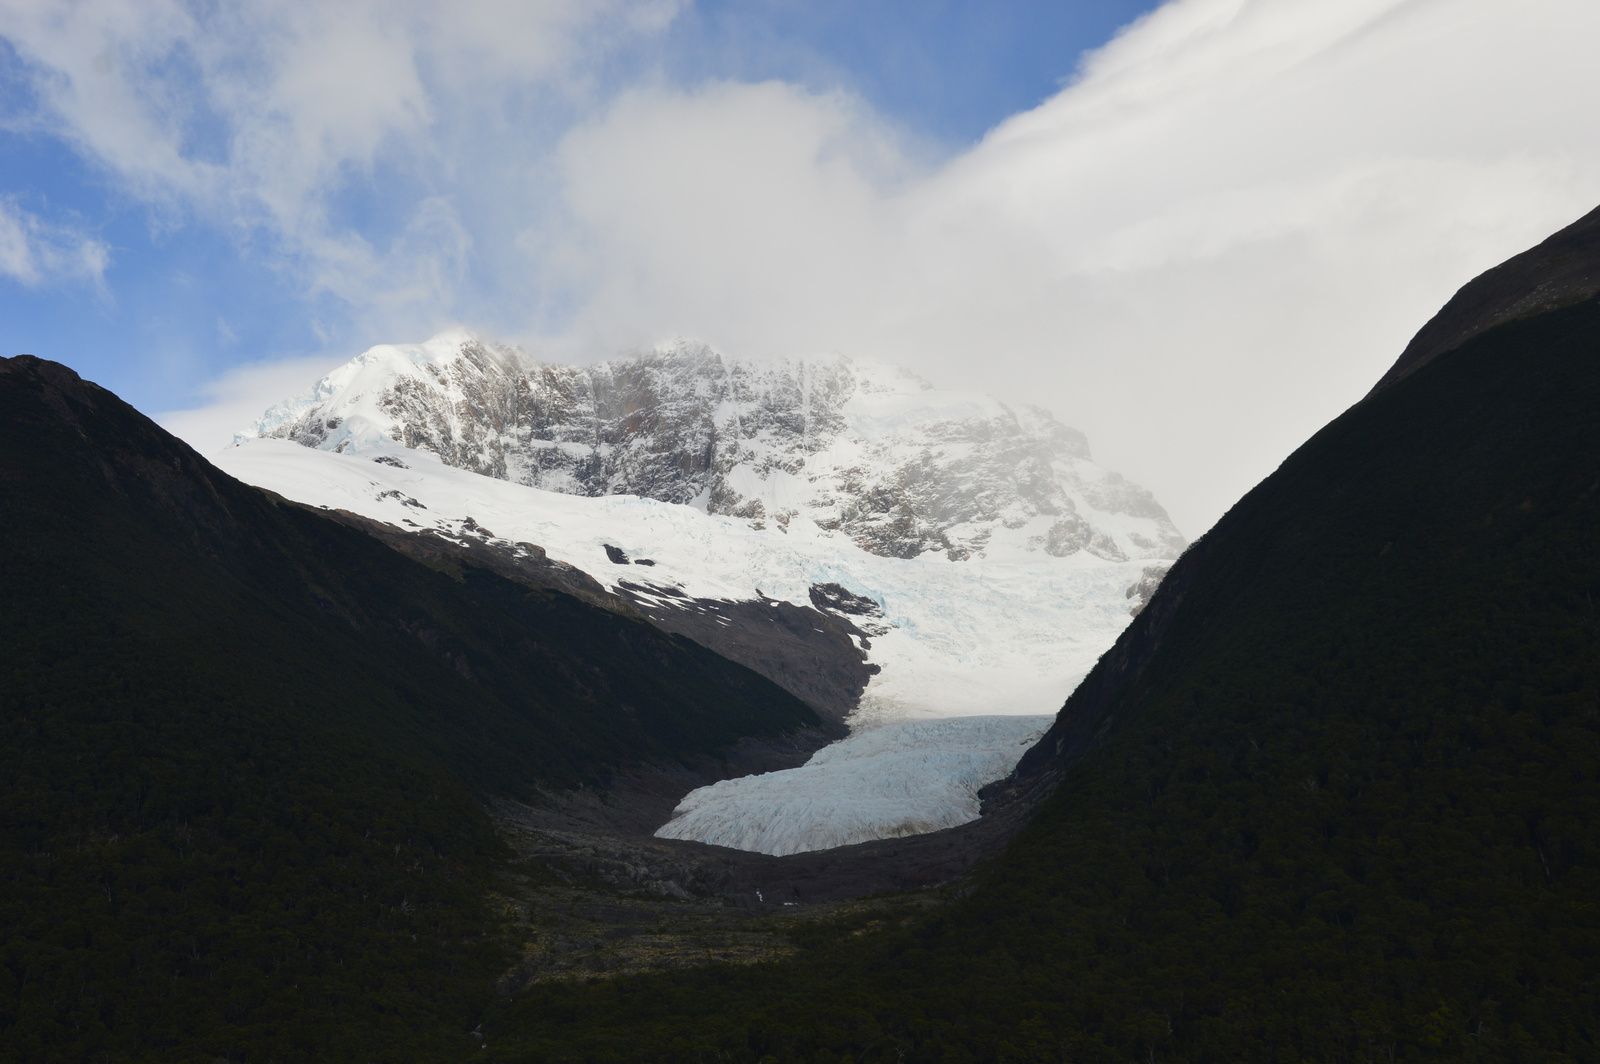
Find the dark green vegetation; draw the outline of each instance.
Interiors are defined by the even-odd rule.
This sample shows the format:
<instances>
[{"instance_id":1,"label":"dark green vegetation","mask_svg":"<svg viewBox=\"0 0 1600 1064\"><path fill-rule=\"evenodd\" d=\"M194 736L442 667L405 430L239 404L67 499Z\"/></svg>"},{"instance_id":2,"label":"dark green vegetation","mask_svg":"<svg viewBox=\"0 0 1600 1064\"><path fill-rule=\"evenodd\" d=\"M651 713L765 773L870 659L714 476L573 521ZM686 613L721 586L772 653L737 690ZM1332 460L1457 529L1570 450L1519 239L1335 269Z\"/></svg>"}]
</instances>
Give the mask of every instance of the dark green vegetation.
<instances>
[{"instance_id":1,"label":"dark green vegetation","mask_svg":"<svg viewBox=\"0 0 1600 1064\"><path fill-rule=\"evenodd\" d=\"M489 795L537 800L538 789L601 783L612 768L704 756L744 736L772 736L818 722L807 708L771 683L687 641L556 593L534 591L468 565L442 573L401 556L361 533L232 481L115 397L49 362L0 360L0 509L6 528L0 580L0 1060L414 1060L461 1056L507 962L484 902L505 855L481 803Z\"/></svg>"},{"instance_id":2,"label":"dark green vegetation","mask_svg":"<svg viewBox=\"0 0 1600 1064\"><path fill-rule=\"evenodd\" d=\"M1041 1061L1600 1061L1600 1014L1600 301L1498 326L1381 390L1316 435L1188 552L1147 609L1064 709L1057 736L1073 760L1057 793L966 898L935 916L859 937L844 925L809 939L809 954L789 964L535 988L499 1008L486 1027L491 1054L508 1060Z\"/></svg>"}]
</instances>

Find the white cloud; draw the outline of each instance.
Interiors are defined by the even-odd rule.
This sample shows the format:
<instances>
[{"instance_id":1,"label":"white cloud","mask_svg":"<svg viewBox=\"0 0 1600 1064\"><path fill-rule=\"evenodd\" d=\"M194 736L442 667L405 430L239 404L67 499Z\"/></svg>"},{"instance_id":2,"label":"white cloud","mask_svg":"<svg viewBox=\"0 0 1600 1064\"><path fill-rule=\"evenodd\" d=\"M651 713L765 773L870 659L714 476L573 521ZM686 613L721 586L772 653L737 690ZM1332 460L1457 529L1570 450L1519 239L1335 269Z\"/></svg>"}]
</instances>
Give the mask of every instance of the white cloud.
<instances>
[{"instance_id":1,"label":"white cloud","mask_svg":"<svg viewBox=\"0 0 1600 1064\"><path fill-rule=\"evenodd\" d=\"M1075 83L956 158L932 166L856 98L777 83L672 85L646 60L622 75L607 59L661 31L678 2L549 0L533 4L271 0L217 6L174 0L15 0L0 7L0 29L27 63L44 107L36 122L69 138L136 197L238 228L305 287L347 301L365 337L402 341L458 319L576 358L600 357L674 333L701 335L734 354L846 353L903 360L944 386L973 386L1047 406L1088 433L1102 461L1150 487L1192 536L1379 376L1411 334L1462 282L1590 209L1600 197L1600 135L1589 111L1600 94L1600 68L1587 53L1600 34L1600 6L1585 0L1172 0L1089 57ZM0 217L0 271L38 269L40 239L15 211Z\"/></svg>"},{"instance_id":2,"label":"white cloud","mask_svg":"<svg viewBox=\"0 0 1600 1064\"><path fill-rule=\"evenodd\" d=\"M55 281L88 282L99 288L110 257L108 248L99 240L73 228L51 224L12 202L0 198L0 273L26 285L33 286Z\"/></svg>"},{"instance_id":3,"label":"white cloud","mask_svg":"<svg viewBox=\"0 0 1600 1064\"><path fill-rule=\"evenodd\" d=\"M16 49L41 105L25 124L65 137L128 192L167 211L174 225L191 216L234 230L248 246L264 244L309 294L330 293L362 313L391 314L396 306L427 308L394 326L419 328L452 302L470 239L450 219L446 191L459 183L467 194L485 185L474 173L520 163L543 146L506 136L510 112L543 94L582 92L587 58L614 40L656 31L677 7L662 0L347 0L255 0L219 5L181 0L16 0L0 5L0 34ZM484 151L499 134L499 156Z\"/></svg>"},{"instance_id":4,"label":"white cloud","mask_svg":"<svg viewBox=\"0 0 1600 1064\"><path fill-rule=\"evenodd\" d=\"M847 338L830 332L830 318L851 314L858 294L882 292L887 281L880 268L898 262L903 250L901 235L888 217L896 207L882 192L882 168L897 161L891 140L853 100L842 95L813 96L775 81L760 85L716 84L689 94L637 92L624 95L599 123L572 132L560 151L569 224L552 243L533 245L548 284L567 283L584 306L576 334L564 342L575 350L608 351L670 332L712 332L741 354L788 353Z\"/></svg>"},{"instance_id":5,"label":"white cloud","mask_svg":"<svg viewBox=\"0 0 1600 1064\"><path fill-rule=\"evenodd\" d=\"M1087 61L1080 80L1038 108L1004 123L967 154L916 180L883 181L881 163L863 164L893 141L846 100L770 85L633 93L566 139L562 154L572 229L563 234L561 265L581 264L582 307L566 345L611 350L673 331L700 334L734 352L796 353L828 348L907 361L943 385L972 385L1049 406L1087 432L1104 460L1151 487L1194 535L1325 421L1361 396L1428 316L1465 280L1589 210L1600 197L1600 138L1588 114L1600 77L1583 44L1600 38L1600 6L1576 0L1177 0L1140 21Z\"/></svg>"}]
</instances>

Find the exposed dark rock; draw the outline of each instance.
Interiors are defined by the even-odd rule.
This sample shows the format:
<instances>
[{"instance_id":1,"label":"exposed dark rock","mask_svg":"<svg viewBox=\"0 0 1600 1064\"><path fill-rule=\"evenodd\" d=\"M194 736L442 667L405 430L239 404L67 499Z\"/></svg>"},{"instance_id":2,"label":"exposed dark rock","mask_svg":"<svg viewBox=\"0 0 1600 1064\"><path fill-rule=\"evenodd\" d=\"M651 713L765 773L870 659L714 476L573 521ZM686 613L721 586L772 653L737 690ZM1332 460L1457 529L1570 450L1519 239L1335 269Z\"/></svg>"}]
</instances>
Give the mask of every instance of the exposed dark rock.
<instances>
[{"instance_id":1,"label":"exposed dark rock","mask_svg":"<svg viewBox=\"0 0 1600 1064\"><path fill-rule=\"evenodd\" d=\"M629 564L630 560L628 555L620 548L607 543L602 545L609 560L614 564L624 565Z\"/></svg>"},{"instance_id":2,"label":"exposed dark rock","mask_svg":"<svg viewBox=\"0 0 1600 1064\"><path fill-rule=\"evenodd\" d=\"M856 595L839 584L830 582L810 585L809 596L812 602L818 609L852 616L883 617L882 609L876 601L865 596Z\"/></svg>"},{"instance_id":3,"label":"exposed dark rock","mask_svg":"<svg viewBox=\"0 0 1600 1064\"><path fill-rule=\"evenodd\" d=\"M663 629L684 636L766 677L807 703L826 720L840 726L857 705L863 690L880 668L866 660L853 637L861 638L861 630L847 618L773 599L738 601L689 598L676 587L621 581L618 590L642 614Z\"/></svg>"},{"instance_id":4,"label":"exposed dark rock","mask_svg":"<svg viewBox=\"0 0 1600 1064\"><path fill-rule=\"evenodd\" d=\"M836 582L811 585L809 596L817 609L830 613L842 623L846 629L857 636L862 652L872 649L869 637L882 636L894 626L882 622L883 612L875 600L854 594Z\"/></svg>"},{"instance_id":5,"label":"exposed dark rock","mask_svg":"<svg viewBox=\"0 0 1600 1064\"><path fill-rule=\"evenodd\" d=\"M403 505L418 509L428 509L425 505L419 501L406 495L398 490L391 489L383 492L378 495L379 499L395 498Z\"/></svg>"},{"instance_id":6,"label":"exposed dark rock","mask_svg":"<svg viewBox=\"0 0 1600 1064\"><path fill-rule=\"evenodd\" d=\"M1162 580L1171 567L1166 565L1144 567L1140 580L1126 589L1125 597L1138 599L1130 609L1130 614L1136 617L1144 608L1159 587Z\"/></svg>"}]
</instances>

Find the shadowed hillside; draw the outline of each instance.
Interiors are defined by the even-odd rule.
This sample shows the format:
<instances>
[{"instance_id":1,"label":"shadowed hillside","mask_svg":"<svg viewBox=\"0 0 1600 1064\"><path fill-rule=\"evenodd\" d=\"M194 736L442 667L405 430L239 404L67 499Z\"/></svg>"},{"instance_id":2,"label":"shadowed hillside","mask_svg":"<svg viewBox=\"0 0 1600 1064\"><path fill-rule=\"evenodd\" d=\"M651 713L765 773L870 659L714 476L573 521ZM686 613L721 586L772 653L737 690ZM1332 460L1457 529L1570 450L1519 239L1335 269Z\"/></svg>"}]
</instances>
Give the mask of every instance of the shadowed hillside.
<instances>
[{"instance_id":1,"label":"shadowed hillside","mask_svg":"<svg viewBox=\"0 0 1600 1064\"><path fill-rule=\"evenodd\" d=\"M527 588L464 562L437 572L359 532L235 482L117 398L58 365L24 356L0 361L0 505L8 532L0 568L0 1060L324 1060L452 1056L478 1021L505 964L486 905L503 852L482 805L491 796L539 802L541 790L603 784L614 769L706 759L745 736L776 738L820 723L807 707L768 681L681 638L555 592Z\"/></svg>"}]
</instances>

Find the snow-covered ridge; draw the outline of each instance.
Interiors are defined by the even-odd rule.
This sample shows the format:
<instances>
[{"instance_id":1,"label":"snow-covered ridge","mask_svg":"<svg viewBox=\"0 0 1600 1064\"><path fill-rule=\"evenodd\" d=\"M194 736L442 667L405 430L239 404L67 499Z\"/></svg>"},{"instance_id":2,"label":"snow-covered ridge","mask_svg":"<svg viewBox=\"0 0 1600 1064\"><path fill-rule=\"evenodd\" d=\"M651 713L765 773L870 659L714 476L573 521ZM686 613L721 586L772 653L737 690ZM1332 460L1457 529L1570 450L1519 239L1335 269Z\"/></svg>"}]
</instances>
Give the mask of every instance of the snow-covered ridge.
<instances>
[{"instance_id":1,"label":"snow-covered ridge","mask_svg":"<svg viewBox=\"0 0 1600 1064\"><path fill-rule=\"evenodd\" d=\"M951 560L1087 554L1109 561L1175 558L1185 542L1150 493L1093 463L1085 438L1036 407L1011 408L987 395L941 391L897 367L836 357L764 365L726 358L703 344L681 340L641 355L583 368L548 364L459 330L420 344L374 346L294 399L270 409L244 436L273 436L323 450L369 452L387 443L430 452L451 466L524 485L584 496L636 495L742 519L755 528L784 532L798 516L877 555L910 558L936 552Z\"/></svg>"}]
</instances>

